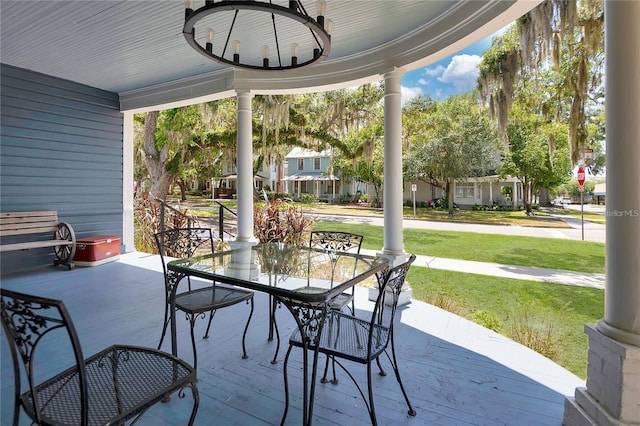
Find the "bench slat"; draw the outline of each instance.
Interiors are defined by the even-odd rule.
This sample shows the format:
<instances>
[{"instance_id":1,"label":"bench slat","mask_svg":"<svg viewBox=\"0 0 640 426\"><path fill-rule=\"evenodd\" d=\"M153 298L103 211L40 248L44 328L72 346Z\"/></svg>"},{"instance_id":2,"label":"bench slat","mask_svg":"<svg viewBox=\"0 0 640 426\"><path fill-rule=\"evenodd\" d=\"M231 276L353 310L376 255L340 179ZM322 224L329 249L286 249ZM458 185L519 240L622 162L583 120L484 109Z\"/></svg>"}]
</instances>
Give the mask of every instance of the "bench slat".
<instances>
[{"instance_id":1,"label":"bench slat","mask_svg":"<svg viewBox=\"0 0 640 426\"><path fill-rule=\"evenodd\" d=\"M58 216L56 211L40 211L38 212L6 212L0 213L0 236L5 236L24 235L42 233L52 233L57 230Z\"/></svg>"},{"instance_id":2,"label":"bench slat","mask_svg":"<svg viewBox=\"0 0 640 426\"><path fill-rule=\"evenodd\" d=\"M0 252L10 251L25 250L48 247L70 245L74 244L70 241L66 240L48 240L44 241L40 241L17 243L0 245Z\"/></svg>"},{"instance_id":3,"label":"bench slat","mask_svg":"<svg viewBox=\"0 0 640 426\"><path fill-rule=\"evenodd\" d=\"M26 218L34 220L38 220L38 218L48 218L51 220L57 220L57 211L39 211L37 212L0 212L0 222L2 222L15 219Z\"/></svg>"},{"instance_id":4,"label":"bench slat","mask_svg":"<svg viewBox=\"0 0 640 426\"><path fill-rule=\"evenodd\" d=\"M51 234L57 230L57 224L50 225L49 224L45 226L39 225L33 227L19 228L15 227L7 228L4 227L0 228L0 236L5 237L5 236L20 235L36 234L41 233L51 233Z\"/></svg>"}]
</instances>

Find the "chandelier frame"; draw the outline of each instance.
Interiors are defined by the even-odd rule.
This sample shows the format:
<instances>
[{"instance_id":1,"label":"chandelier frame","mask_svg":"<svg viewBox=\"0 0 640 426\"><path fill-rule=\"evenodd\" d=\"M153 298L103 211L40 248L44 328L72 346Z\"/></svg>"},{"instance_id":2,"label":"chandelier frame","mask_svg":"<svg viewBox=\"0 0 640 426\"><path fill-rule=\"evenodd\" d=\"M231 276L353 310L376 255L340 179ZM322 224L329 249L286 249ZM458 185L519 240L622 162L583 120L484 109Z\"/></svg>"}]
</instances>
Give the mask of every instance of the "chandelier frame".
<instances>
[{"instance_id":1,"label":"chandelier frame","mask_svg":"<svg viewBox=\"0 0 640 426\"><path fill-rule=\"evenodd\" d=\"M183 34L188 44L199 53L217 62L241 68L263 71L281 71L304 67L321 62L328 57L331 46L331 36L325 28L324 16L320 15L315 19L309 16L299 0L289 0L289 8L265 1L227 0L215 1L207 0L203 6L193 11L188 5L185 11L185 21L183 29ZM262 65L241 62L239 53L235 52L232 59L224 58L238 15L243 10L256 11L271 15L270 19L272 23L277 55L277 65L270 65L268 58L263 58ZM298 63L298 56L292 53L290 65L283 65L278 36L278 31L276 26L275 15L281 16L300 23L308 28L315 42L316 48L314 48L310 59ZM233 20L228 31L223 49L220 54L214 53L212 43L207 42L204 47L196 40L196 24L204 18L213 14L234 11Z\"/></svg>"}]
</instances>

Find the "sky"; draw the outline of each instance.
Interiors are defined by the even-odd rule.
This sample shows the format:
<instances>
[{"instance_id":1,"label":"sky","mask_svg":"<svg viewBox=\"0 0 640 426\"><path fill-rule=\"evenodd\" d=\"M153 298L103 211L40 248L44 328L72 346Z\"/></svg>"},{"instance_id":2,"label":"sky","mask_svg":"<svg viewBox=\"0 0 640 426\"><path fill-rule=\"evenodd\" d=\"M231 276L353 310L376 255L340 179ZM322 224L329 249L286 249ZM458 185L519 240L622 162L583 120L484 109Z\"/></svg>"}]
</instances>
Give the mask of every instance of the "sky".
<instances>
[{"instance_id":1,"label":"sky","mask_svg":"<svg viewBox=\"0 0 640 426\"><path fill-rule=\"evenodd\" d=\"M442 101L452 95L468 92L475 86L478 73L478 67L483 51L490 47L492 38L497 34L494 34L440 61L429 66L408 72L402 77L402 100L403 104L418 95L429 95L432 99Z\"/></svg>"}]
</instances>

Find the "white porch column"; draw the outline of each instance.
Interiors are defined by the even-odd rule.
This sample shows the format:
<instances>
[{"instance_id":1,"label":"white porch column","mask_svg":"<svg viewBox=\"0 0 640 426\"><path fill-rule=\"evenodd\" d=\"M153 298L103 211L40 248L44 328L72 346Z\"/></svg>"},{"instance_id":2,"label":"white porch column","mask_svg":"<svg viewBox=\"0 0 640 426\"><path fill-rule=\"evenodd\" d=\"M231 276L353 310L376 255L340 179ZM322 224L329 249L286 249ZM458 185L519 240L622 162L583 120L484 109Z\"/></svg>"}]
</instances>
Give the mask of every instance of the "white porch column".
<instances>
[{"instance_id":1,"label":"white porch column","mask_svg":"<svg viewBox=\"0 0 640 426\"><path fill-rule=\"evenodd\" d=\"M392 266L396 266L407 260L409 256L404 252L403 241L403 187L402 164L402 123L401 100L401 79L405 70L396 68L384 75L385 85L384 108L384 175L383 198L384 222L384 247L380 255L388 258ZM411 300L412 292L409 283L405 280L398 304L406 304ZM370 287L368 296L369 300L376 300L379 291L374 287Z\"/></svg>"},{"instance_id":2,"label":"white porch column","mask_svg":"<svg viewBox=\"0 0 640 426\"><path fill-rule=\"evenodd\" d=\"M131 112L124 112L123 115L123 231L121 243L124 253L135 251L134 236L135 232L134 225L134 195L133 191L134 179L134 114Z\"/></svg>"},{"instance_id":3,"label":"white porch column","mask_svg":"<svg viewBox=\"0 0 640 426\"><path fill-rule=\"evenodd\" d=\"M397 68L384 75L385 86L384 105L384 177L383 198L384 220L384 247L381 254L391 258L393 264L399 264L407 258L403 247L403 206L402 149L401 82L404 70Z\"/></svg>"},{"instance_id":4,"label":"white porch column","mask_svg":"<svg viewBox=\"0 0 640 426\"><path fill-rule=\"evenodd\" d=\"M489 181L489 206L492 207L493 207L493 192L492 187L493 189L493 183L490 178Z\"/></svg>"},{"instance_id":5,"label":"white porch column","mask_svg":"<svg viewBox=\"0 0 640 426\"><path fill-rule=\"evenodd\" d=\"M516 180L513 184L512 199L512 205L514 210L517 210L518 202L518 183ZM524 189L523 187L523 191L524 193Z\"/></svg>"},{"instance_id":6,"label":"white porch column","mask_svg":"<svg viewBox=\"0 0 640 426\"><path fill-rule=\"evenodd\" d=\"M237 97L237 209L237 242L256 242L253 229L253 168L252 133L252 96L249 90L237 90Z\"/></svg>"},{"instance_id":7,"label":"white porch column","mask_svg":"<svg viewBox=\"0 0 640 426\"><path fill-rule=\"evenodd\" d=\"M640 46L637 42L640 38L640 2L605 0L606 102L607 167L606 278L604 318L594 327L589 325L585 329L589 337L589 350L586 388L576 388L575 398L567 398L565 405L564 424L569 425L597 424L602 425L640 424L640 269L637 264L640 251L640 161L640 97Z\"/></svg>"}]
</instances>

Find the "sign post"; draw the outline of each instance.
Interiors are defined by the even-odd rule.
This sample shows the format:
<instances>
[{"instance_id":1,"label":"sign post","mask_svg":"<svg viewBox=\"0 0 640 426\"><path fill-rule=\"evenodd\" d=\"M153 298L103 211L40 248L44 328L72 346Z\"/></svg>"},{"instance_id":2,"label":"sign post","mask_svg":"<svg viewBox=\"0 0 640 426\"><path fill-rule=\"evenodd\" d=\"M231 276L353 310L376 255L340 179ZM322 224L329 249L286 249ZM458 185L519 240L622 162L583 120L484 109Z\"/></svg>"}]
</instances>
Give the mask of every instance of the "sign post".
<instances>
[{"instance_id":1,"label":"sign post","mask_svg":"<svg viewBox=\"0 0 640 426\"><path fill-rule=\"evenodd\" d=\"M586 177L584 167L580 166L578 170L577 177L579 188L580 195L581 213L582 240L584 241L584 207L583 203L584 185Z\"/></svg>"},{"instance_id":2,"label":"sign post","mask_svg":"<svg viewBox=\"0 0 640 426\"><path fill-rule=\"evenodd\" d=\"M416 216L416 202L415 197L417 189L417 184L411 184L412 197L413 203L413 217L415 220Z\"/></svg>"}]
</instances>

